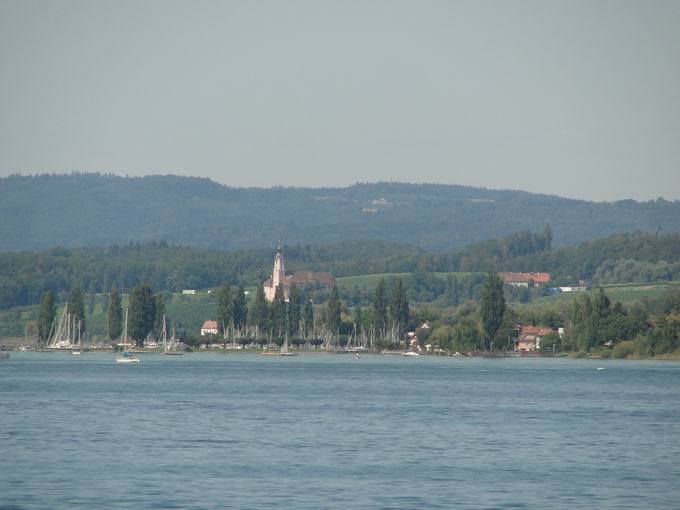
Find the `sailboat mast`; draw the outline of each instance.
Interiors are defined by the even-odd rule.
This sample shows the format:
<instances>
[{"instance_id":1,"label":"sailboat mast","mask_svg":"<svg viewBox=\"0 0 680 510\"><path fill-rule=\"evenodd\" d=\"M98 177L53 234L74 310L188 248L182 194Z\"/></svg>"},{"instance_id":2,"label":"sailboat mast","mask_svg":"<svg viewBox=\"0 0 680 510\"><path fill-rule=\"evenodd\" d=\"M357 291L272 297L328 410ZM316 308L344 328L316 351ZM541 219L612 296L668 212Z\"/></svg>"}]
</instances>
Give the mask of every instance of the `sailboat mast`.
<instances>
[{"instance_id":1,"label":"sailboat mast","mask_svg":"<svg viewBox=\"0 0 680 510\"><path fill-rule=\"evenodd\" d=\"M126 308L125 322L124 331L124 341L123 345L124 347L124 351L126 350L127 346L127 341L128 321L128 308Z\"/></svg>"},{"instance_id":2,"label":"sailboat mast","mask_svg":"<svg viewBox=\"0 0 680 510\"><path fill-rule=\"evenodd\" d=\"M163 348L164 352L167 352L167 338L166 321L166 317L164 313L163 318L163 328L162 332L163 340Z\"/></svg>"}]
</instances>

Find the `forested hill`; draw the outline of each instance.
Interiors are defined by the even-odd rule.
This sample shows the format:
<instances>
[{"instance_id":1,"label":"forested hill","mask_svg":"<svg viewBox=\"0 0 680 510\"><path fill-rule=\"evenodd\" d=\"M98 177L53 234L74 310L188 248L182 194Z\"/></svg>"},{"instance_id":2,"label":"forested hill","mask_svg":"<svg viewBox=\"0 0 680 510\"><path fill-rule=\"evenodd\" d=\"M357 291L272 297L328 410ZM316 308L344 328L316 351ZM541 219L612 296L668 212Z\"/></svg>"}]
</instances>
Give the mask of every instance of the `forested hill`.
<instances>
[{"instance_id":1,"label":"forested hill","mask_svg":"<svg viewBox=\"0 0 680 510\"><path fill-rule=\"evenodd\" d=\"M612 203L597 203L515 191L500 191L460 186L387 183L359 184L345 188L230 188L207 179L171 176L132 178L94 174L12 176L0 179L0 251L43 249L59 245L69 247L101 246L164 239L171 243L229 250L258 247L273 247L278 238L289 244L379 239L414 245L427 250L444 252L487 239L501 237L522 230L538 230L550 223L554 233L554 245L568 245L618 232L680 230L680 203L661 200L641 203L629 200Z\"/></svg>"}]
</instances>

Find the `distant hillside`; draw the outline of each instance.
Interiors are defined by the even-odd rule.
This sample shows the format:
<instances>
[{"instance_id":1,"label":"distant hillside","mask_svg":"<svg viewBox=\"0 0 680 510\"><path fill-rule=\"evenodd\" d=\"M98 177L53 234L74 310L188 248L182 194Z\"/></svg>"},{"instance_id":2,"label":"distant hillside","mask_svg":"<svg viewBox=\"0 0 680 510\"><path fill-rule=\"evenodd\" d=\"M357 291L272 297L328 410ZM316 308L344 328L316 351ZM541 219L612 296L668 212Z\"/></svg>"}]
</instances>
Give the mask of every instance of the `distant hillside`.
<instances>
[{"instance_id":1,"label":"distant hillside","mask_svg":"<svg viewBox=\"0 0 680 510\"><path fill-rule=\"evenodd\" d=\"M521 230L538 230L550 223L554 233L554 246L568 245L614 233L636 231L678 231L680 227L680 202L657 201L640 203L630 200L608 203L595 203L516 191L500 191L460 186L387 183L359 184L345 188L230 188L206 179L171 176L131 178L94 174L72 174L68 175L12 176L0 179L0 250L28 250L49 248L54 246L79 247L125 244L131 240L147 241L164 239L171 243L229 250L258 247L273 247L279 238L288 244L327 243L339 241L377 239L409 244L431 251L448 251L487 239L505 236Z\"/></svg>"}]
</instances>

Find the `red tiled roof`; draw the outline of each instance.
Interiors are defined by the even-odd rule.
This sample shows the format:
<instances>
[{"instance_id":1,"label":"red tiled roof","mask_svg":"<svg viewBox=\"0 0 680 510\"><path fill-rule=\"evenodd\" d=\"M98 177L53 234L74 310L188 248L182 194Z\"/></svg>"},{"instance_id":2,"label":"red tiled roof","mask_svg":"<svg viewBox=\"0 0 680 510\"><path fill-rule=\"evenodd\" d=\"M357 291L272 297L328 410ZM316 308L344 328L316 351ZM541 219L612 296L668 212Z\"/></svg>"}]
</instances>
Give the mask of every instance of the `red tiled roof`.
<instances>
[{"instance_id":1,"label":"red tiled roof","mask_svg":"<svg viewBox=\"0 0 680 510\"><path fill-rule=\"evenodd\" d=\"M549 282L551 278L549 273L543 273L539 272L535 273L525 273L505 272L501 272L497 274L504 282L509 283L520 283L532 281L536 283L545 283Z\"/></svg>"},{"instance_id":2,"label":"red tiled roof","mask_svg":"<svg viewBox=\"0 0 680 510\"><path fill-rule=\"evenodd\" d=\"M211 330L214 329L218 329L218 326L217 321L211 320L206 320L203 325L201 329Z\"/></svg>"},{"instance_id":3,"label":"red tiled roof","mask_svg":"<svg viewBox=\"0 0 680 510\"><path fill-rule=\"evenodd\" d=\"M541 337L553 332L552 328L537 326L520 326L520 339L526 335L532 335Z\"/></svg>"}]
</instances>

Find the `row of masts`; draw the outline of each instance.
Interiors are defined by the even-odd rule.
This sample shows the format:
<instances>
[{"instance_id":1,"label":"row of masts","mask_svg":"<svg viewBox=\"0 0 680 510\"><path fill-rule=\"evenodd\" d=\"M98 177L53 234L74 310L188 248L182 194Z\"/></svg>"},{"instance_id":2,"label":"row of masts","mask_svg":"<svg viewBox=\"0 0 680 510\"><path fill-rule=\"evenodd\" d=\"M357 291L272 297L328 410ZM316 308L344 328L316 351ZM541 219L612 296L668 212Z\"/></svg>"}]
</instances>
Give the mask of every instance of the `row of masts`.
<instances>
[{"instance_id":1,"label":"row of masts","mask_svg":"<svg viewBox=\"0 0 680 510\"><path fill-rule=\"evenodd\" d=\"M321 348L325 350L370 350L375 349L378 340L394 343L399 341L399 331L395 323L388 329L381 329L378 333L372 324L367 330L362 327L358 330L356 322L351 332L348 336L346 344L341 345L339 330L332 331L325 325L315 325L309 328L301 327L299 337L305 345L310 345L314 341L321 341ZM61 316L54 319L48 337L47 348L60 348L64 349L81 347L81 337L82 321L73 314L68 313L68 301ZM228 326L223 328L223 337L225 341L235 342L247 339L260 342L264 341L267 348L273 345L276 336L272 327L264 331L256 325L237 327L231 321ZM164 314L160 339L164 352L176 351L177 343L174 324L172 334L168 340L166 318ZM128 343L127 332L128 312L126 308L123 344L126 348Z\"/></svg>"},{"instance_id":2,"label":"row of masts","mask_svg":"<svg viewBox=\"0 0 680 510\"><path fill-rule=\"evenodd\" d=\"M175 327L173 323L172 335L168 340L167 333L166 315L163 316L162 328L160 341L162 342L163 352L172 352L176 351L177 346L177 342L175 332Z\"/></svg>"},{"instance_id":3,"label":"row of masts","mask_svg":"<svg viewBox=\"0 0 680 510\"><path fill-rule=\"evenodd\" d=\"M55 317L52 323L46 346L48 348L60 348L62 349L77 348L81 346L81 340L82 320L75 315L68 312L68 301L60 317Z\"/></svg>"},{"instance_id":4,"label":"row of masts","mask_svg":"<svg viewBox=\"0 0 680 510\"><path fill-rule=\"evenodd\" d=\"M342 342L338 330L333 331L325 325L315 325L309 328L301 327L298 337L306 346L311 346L312 342L320 343L321 349L334 351L341 350L371 350L376 348L378 342L393 343L399 342L399 328L395 323L388 329L382 329L378 331L372 324L367 331L364 327L358 328L355 322L352 331L348 336L346 343ZM255 325L236 327L231 321L228 326L223 327L223 338L226 342L237 343L245 339L265 344L265 348L270 348L281 335L276 335L273 328L262 329Z\"/></svg>"},{"instance_id":5,"label":"row of masts","mask_svg":"<svg viewBox=\"0 0 680 510\"><path fill-rule=\"evenodd\" d=\"M82 320L68 311L68 302L66 302L61 316L55 317L52 323L48 337L46 347L52 349L73 349L82 347L81 335L82 331ZM177 343L174 324L172 335L168 340L167 333L166 317L163 314L163 320L161 336L164 352L175 351L177 347ZM127 331L128 329L128 310L126 309L124 330L122 343L125 350L129 342Z\"/></svg>"}]
</instances>

